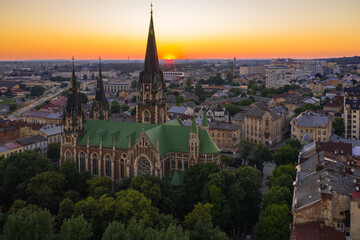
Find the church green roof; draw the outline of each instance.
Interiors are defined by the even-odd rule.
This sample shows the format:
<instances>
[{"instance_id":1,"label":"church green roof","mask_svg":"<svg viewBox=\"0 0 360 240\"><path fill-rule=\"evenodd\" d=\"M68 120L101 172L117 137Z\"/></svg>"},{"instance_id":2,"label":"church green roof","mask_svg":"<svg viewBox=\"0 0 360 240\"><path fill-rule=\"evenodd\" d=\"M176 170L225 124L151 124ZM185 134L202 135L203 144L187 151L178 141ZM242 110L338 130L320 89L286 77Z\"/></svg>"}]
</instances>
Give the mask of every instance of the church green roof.
<instances>
[{"instance_id":1,"label":"church green roof","mask_svg":"<svg viewBox=\"0 0 360 240\"><path fill-rule=\"evenodd\" d=\"M174 174L171 179L170 184L172 186L181 186L182 183L180 177L177 170L176 172L175 170Z\"/></svg>"},{"instance_id":2,"label":"church green roof","mask_svg":"<svg viewBox=\"0 0 360 240\"><path fill-rule=\"evenodd\" d=\"M188 152L189 148L188 144L190 131L190 127L168 124L162 124L164 125L142 123L126 122L116 122L108 121L87 119L86 131L83 137L78 142L79 145L87 145L87 140L89 137L89 146L96 146L100 145L100 141L102 140L103 147L112 147L115 139L115 147L117 148L128 149L129 137L131 140L131 145L132 147L140 134L143 128L152 145L156 150L157 141L159 141L160 156L168 152ZM219 149L205 130L199 130L200 150L200 154L204 154L219 153Z\"/></svg>"},{"instance_id":3,"label":"church green roof","mask_svg":"<svg viewBox=\"0 0 360 240\"><path fill-rule=\"evenodd\" d=\"M207 118L206 111L204 111L203 116L202 122L201 126L204 127L209 127L208 119Z\"/></svg>"}]
</instances>

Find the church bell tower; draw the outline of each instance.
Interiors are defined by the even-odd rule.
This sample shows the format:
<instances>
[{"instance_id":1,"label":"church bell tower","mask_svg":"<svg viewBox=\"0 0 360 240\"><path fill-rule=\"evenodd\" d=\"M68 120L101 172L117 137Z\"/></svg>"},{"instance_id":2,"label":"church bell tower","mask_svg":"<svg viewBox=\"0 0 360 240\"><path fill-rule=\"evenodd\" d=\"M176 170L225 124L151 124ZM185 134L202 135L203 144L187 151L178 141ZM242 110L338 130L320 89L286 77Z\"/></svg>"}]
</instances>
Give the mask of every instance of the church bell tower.
<instances>
[{"instance_id":1,"label":"church bell tower","mask_svg":"<svg viewBox=\"0 0 360 240\"><path fill-rule=\"evenodd\" d=\"M138 84L138 90L140 94L136 107L136 122L141 123L145 123L162 124L166 122L167 112L165 90L165 86L163 78L163 73L161 69L160 69L157 51L154 28L153 19L153 14L151 9L151 14L147 45L144 66L143 71L140 72Z\"/></svg>"}]
</instances>

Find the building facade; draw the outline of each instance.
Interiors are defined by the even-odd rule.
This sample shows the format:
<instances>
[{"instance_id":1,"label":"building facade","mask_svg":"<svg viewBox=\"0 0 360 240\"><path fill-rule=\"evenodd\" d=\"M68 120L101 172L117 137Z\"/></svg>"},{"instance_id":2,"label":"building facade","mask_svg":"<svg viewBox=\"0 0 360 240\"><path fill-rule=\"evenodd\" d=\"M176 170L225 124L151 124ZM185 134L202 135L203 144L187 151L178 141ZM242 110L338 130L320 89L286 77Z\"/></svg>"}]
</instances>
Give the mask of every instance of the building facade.
<instances>
[{"instance_id":1,"label":"building facade","mask_svg":"<svg viewBox=\"0 0 360 240\"><path fill-rule=\"evenodd\" d=\"M349 139L355 139L359 140L360 138L360 87L353 87L351 88L345 88L344 91L344 108L345 130L345 137Z\"/></svg>"},{"instance_id":2,"label":"building facade","mask_svg":"<svg viewBox=\"0 0 360 240\"><path fill-rule=\"evenodd\" d=\"M209 135L206 128L198 127L194 118L191 127L183 126L178 119L173 120L166 123L166 105L162 72L159 66L157 55L152 15L151 17L144 69L140 74L138 87L140 92L140 98L137 103L136 122L116 122L94 119L85 120L74 73L72 76L71 89L68 102L65 109L63 124L64 128L60 153L60 164L68 161L77 163L79 171L88 170L93 176L108 176L116 182L125 178L133 177L139 174L157 176L162 178L168 175L174 170L184 170L196 163L203 162L217 162L220 166L220 151Z\"/></svg>"},{"instance_id":3,"label":"building facade","mask_svg":"<svg viewBox=\"0 0 360 240\"><path fill-rule=\"evenodd\" d=\"M306 134L310 135L311 139L314 141L328 142L332 134L332 123L331 119L327 116L323 114L317 113L310 111L305 111L291 121L291 137L296 138L301 142Z\"/></svg>"}]
</instances>

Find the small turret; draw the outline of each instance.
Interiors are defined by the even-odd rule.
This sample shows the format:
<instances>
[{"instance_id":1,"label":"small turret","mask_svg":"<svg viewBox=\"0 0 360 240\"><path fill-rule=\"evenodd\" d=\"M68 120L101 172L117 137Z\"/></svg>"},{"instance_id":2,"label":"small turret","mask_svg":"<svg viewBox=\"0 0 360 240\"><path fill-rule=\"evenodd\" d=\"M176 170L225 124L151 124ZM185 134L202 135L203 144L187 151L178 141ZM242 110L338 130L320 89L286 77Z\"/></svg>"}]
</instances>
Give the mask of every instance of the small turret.
<instances>
[{"instance_id":1,"label":"small turret","mask_svg":"<svg viewBox=\"0 0 360 240\"><path fill-rule=\"evenodd\" d=\"M190 128L189 139L189 159L191 163L192 164L193 164L197 163L199 155L199 148L200 144L199 139L199 132L195 118L195 116L194 115L192 122L192 124Z\"/></svg>"}]
</instances>

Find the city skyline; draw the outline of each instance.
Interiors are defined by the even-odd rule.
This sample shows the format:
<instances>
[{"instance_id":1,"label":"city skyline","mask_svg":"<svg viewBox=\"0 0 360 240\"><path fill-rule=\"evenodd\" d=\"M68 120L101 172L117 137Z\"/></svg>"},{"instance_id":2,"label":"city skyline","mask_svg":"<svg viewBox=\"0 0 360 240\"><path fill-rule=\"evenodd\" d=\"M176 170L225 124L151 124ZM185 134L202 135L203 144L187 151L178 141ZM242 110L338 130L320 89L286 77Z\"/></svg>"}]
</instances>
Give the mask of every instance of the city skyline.
<instances>
[{"instance_id":1,"label":"city skyline","mask_svg":"<svg viewBox=\"0 0 360 240\"><path fill-rule=\"evenodd\" d=\"M314 2L308 0L298 1L266 1L262 0L252 1L236 1L228 0L221 4L215 1L174 1L170 2L159 0L154 2L154 19L160 59L201 59L230 58L247 59L284 57L297 58L322 58L360 55L360 32L356 30L356 23L360 22L360 17L356 12L360 7L360 2L355 0L340 1L336 0L327 1L321 0ZM0 1L4 13L0 17L0 25L3 30L0 34L0 60L61 59L70 59L73 54L78 59L95 59L100 55L105 59L143 59L145 55L146 31L150 14L150 1L118 1L108 0L99 2L81 0L74 2L68 1L56 2L40 0L30 1L15 0L15 1Z\"/></svg>"}]
</instances>

